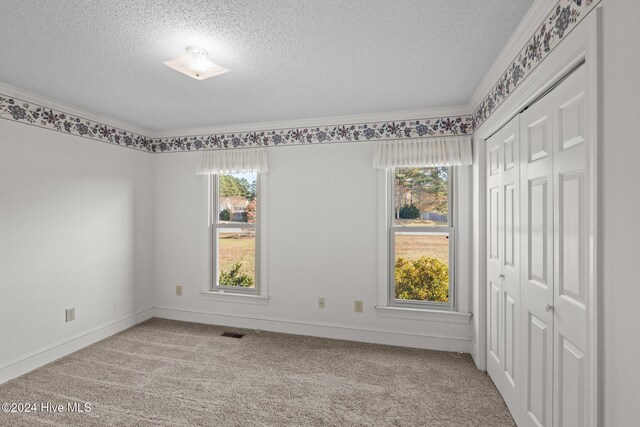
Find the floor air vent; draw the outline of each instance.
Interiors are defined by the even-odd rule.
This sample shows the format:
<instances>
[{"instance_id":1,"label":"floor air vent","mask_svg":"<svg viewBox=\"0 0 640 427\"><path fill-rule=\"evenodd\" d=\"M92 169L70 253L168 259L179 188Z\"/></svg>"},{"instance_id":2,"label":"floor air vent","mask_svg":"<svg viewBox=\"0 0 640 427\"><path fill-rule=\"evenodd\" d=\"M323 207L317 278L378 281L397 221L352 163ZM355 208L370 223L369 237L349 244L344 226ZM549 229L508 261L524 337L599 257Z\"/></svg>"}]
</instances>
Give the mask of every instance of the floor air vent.
<instances>
[{"instance_id":1,"label":"floor air vent","mask_svg":"<svg viewBox=\"0 0 640 427\"><path fill-rule=\"evenodd\" d=\"M234 338L238 339L242 338L245 334L236 333L232 332L223 332L220 336Z\"/></svg>"}]
</instances>

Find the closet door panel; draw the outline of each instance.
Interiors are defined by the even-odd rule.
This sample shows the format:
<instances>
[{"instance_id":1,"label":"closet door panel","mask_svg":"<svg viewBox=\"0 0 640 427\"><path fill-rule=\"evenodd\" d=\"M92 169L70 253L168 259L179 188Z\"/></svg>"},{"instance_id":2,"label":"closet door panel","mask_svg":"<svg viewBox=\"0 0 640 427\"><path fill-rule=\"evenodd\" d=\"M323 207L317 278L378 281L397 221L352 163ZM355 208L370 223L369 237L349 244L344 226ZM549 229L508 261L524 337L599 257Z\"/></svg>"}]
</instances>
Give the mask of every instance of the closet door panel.
<instances>
[{"instance_id":1,"label":"closet door panel","mask_svg":"<svg viewBox=\"0 0 640 427\"><path fill-rule=\"evenodd\" d=\"M551 409L551 403L548 398L550 393L547 392L551 387L550 365L552 361L549 355L551 339L550 325L546 321L541 319L529 312L527 322L527 351L526 355L527 363L527 375L526 379L527 383L526 404L525 408L526 412L526 418L530 425L539 425L544 426L549 424Z\"/></svg>"},{"instance_id":2,"label":"closet door panel","mask_svg":"<svg viewBox=\"0 0 640 427\"><path fill-rule=\"evenodd\" d=\"M516 184L512 183L503 184L504 192L504 246L505 250L503 267L513 270L516 268L516 257L518 253L517 243L518 237L516 233L518 232L517 227L518 218L516 218L517 208L519 201L517 195L517 191Z\"/></svg>"},{"instance_id":3,"label":"closet door panel","mask_svg":"<svg viewBox=\"0 0 640 427\"><path fill-rule=\"evenodd\" d=\"M528 181L528 227L527 232L528 248L527 266L528 274L527 279L530 284L534 284L541 292L545 292L549 290L550 281L549 272L549 260L547 254L551 237L549 232L550 228L551 220L549 213L551 209L550 202L549 180L545 177L536 177Z\"/></svg>"},{"instance_id":4,"label":"closet door panel","mask_svg":"<svg viewBox=\"0 0 640 427\"><path fill-rule=\"evenodd\" d=\"M585 298L584 258L586 255L584 237L580 229L584 227L584 195L585 180L584 171L574 171L558 175L558 222L557 227L558 233L558 277L557 282L558 290L557 295L566 301L581 308L584 308Z\"/></svg>"},{"instance_id":5,"label":"closet door panel","mask_svg":"<svg viewBox=\"0 0 640 427\"><path fill-rule=\"evenodd\" d=\"M519 117L515 117L486 142L487 177L487 324L488 372L513 414L517 416L519 371L520 313L520 287L519 283L520 245L520 177Z\"/></svg>"},{"instance_id":6,"label":"closet door panel","mask_svg":"<svg viewBox=\"0 0 640 427\"><path fill-rule=\"evenodd\" d=\"M508 291L505 291L504 306L504 329L503 333L504 337L504 372L507 382L511 389L510 393L512 394L514 401L516 398L516 377L519 382L520 378L516 374L516 365L519 351L518 344L518 335L516 332L518 329L518 317L519 317L517 301L510 295ZM506 400L511 398L511 395Z\"/></svg>"},{"instance_id":7,"label":"closet door panel","mask_svg":"<svg viewBox=\"0 0 640 427\"><path fill-rule=\"evenodd\" d=\"M553 303L553 248L552 111L550 98L545 97L531 106L520 115L521 183L520 187L521 195L521 256L522 262L520 267L521 299L520 312L522 341L520 347L522 351L520 371L522 376L520 399L522 411L522 424L534 426L552 426L553 356L553 314L550 308Z\"/></svg>"},{"instance_id":8,"label":"closet door panel","mask_svg":"<svg viewBox=\"0 0 640 427\"><path fill-rule=\"evenodd\" d=\"M496 365L498 373L499 372L501 361L499 345L500 345L500 333L499 335L501 313L500 312L500 285L490 280L489 285L490 286L489 293L489 334L488 338L489 344L489 351Z\"/></svg>"},{"instance_id":9,"label":"closet door panel","mask_svg":"<svg viewBox=\"0 0 640 427\"><path fill-rule=\"evenodd\" d=\"M556 377L557 387L557 399L556 412L555 416L556 420L555 425L566 427L571 426L579 427L585 425L585 411L584 402L585 396L584 392L585 388L585 355L583 351L559 333L558 347L559 351L556 366L558 373Z\"/></svg>"},{"instance_id":10,"label":"closet door panel","mask_svg":"<svg viewBox=\"0 0 640 427\"><path fill-rule=\"evenodd\" d=\"M554 181L555 185L554 242L554 312L554 337L555 349L554 356L555 378L554 391L555 396L554 421L556 426L580 426L585 424L586 410L586 385L587 349L586 335L587 315L586 308L589 303L587 294L588 266L588 251L589 195L588 142L585 131L584 105L585 95L585 69L580 67L552 92L554 111Z\"/></svg>"},{"instance_id":11,"label":"closet door panel","mask_svg":"<svg viewBox=\"0 0 640 427\"><path fill-rule=\"evenodd\" d=\"M502 199L501 188L501 183L503 156L499 131L486 142L487 174L487 199L486 204L487 210L486 214L487 222L487 282L487 343L488 347L487 370L499 389L501 389L500 376L502 362L501 335L502 314L501 312L502 300L501 296L502 292L501 265L503 256L502 235L502 224L503 220L501 210Z\"/></svg>"},{"instance_id":12,"label":"closet door panel","mask_svg":"<svg viewBox=\"0 0 640 427\"><path fill-rule=\"evenodd\" d=\"M520 194L520 162L519 158L520 150L519 116L515 116L500 132L503 152L503 164L501 186L503 202L501 206L502 218L502 245L503 249L502 266L503 281L502 288L502 304L503 322L501 330L503 363L502 372L505 401L512 410L517 404L517 390L520 377L516 370L519 357L519 340L520 296Z\"/></svg>"}]
</instances>

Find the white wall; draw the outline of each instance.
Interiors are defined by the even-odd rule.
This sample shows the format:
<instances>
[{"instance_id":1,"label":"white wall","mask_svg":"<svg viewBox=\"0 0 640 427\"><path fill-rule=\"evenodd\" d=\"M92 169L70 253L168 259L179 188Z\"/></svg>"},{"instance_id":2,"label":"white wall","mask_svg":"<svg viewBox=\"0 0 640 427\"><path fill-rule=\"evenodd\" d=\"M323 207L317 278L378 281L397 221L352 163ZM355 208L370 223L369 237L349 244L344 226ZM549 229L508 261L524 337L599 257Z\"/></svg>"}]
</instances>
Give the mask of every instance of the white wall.
<instances>
[{"instance_id":1,"label":"white wall","mask_svg":"<svg viewBox=\"0 0 640 427\"><path fill-rule=\"evenodd\" d=\"M153 157L148 154L0 119L0 382L61 355L70 340L80 337L69 349L78 347L114 331L114 324L151 306L151 282L153 255ZM65 324L65 308L76 307L76 320Z\"/></svg>"},{"instance_id":2,"label":"white wall","mask_svg":"<svg viewBox=\"0 0 640 427\"><path fill-rule=\"evenodd\" d=\"M636 0L605 0L603 10L603 129L601 165L602 181L601 191L602 211L601 223L602 241L602 278L604 323L601 336L603 341L604 407L604 426L629 426L638 424L638 404L640 400L640 336L637 325L640 296L640 271L637 266L640 241L640 222L637 217L640 210L640 191L637 187L640 156L640 139L637 125L640 114L640 85L637 80L640 75L640 57L638 53L640 5Z\"/></svg>"},{"instance_id":3,"label":"white wall","mask_svg":"<svg viewBox=\"0 0 640 427\"><path fill-rule=\"evenodd\" d=\"M204 300L199 291L209 289L209 244L207 228L207 178L194 175L199 153L169 153L154 156L156 171L156 245L154 306L166 308L155 312L166 317L296 333L456 350L469 351L470 325L379 317L375 308L377 301L377 282L378 172L372 168L373 144L354 143L273 148L269 151L268 202L268 285L270 300L267 306ZM364 313L355 313L353 308L356 298L364 301ZM319 296L326 299L326 309L317 308ZM175 296L175 287L183 284L183 296Z\"/></svg>"}]
</instances>

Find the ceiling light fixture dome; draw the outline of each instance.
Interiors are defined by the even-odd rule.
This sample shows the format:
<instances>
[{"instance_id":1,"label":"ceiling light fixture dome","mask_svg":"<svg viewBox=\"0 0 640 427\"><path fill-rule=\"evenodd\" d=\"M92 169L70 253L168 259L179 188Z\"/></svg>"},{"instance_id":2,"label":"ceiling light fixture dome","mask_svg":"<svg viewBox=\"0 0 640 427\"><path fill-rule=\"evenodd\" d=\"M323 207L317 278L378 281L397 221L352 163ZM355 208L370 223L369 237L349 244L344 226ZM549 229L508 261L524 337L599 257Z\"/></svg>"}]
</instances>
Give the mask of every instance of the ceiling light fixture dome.
<instances>
[{"instance_id":1,"label":"ceiling light fixture dome","mask_svg":"<svg viewBox=\"0 0 640 427\"><path fill-rule=\"evenodd\" d=\"M206 50L196 47L188 47L185 54L171 61L164 62L164 64L177 71L198 80L202 80L228 72L230 70L213 63L208 59Z\"/></svg>"}]
</instances>

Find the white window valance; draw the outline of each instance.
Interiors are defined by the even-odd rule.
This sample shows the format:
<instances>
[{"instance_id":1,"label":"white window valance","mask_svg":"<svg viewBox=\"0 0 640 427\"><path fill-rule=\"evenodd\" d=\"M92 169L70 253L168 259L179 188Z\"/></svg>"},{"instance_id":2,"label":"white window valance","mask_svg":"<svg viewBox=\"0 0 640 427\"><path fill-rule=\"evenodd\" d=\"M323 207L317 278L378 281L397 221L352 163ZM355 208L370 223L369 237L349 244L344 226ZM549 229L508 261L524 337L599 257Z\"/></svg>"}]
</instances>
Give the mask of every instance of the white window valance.
<instances>
[{"instance_id":1,"label":"white window valance","mask_svg":"<svg viewBox=\"0 0 640 427\"><path fill-rule=\"evenodd\" d=\"M377 169L385 169L399 167L421 167L467 165L472 164L472 149L470 136L457 136L455 137L439 137L418 139L382 141L377 144L374 154L373 166Z\"/></svg>"},{"instance_id":2,"label":"white window valance","mask_svg":"<svg viewBox=\"0 0 640 427\"><path fill-rule=\"evenodd\" d=\"M196 172L199 175L205 175L249 172L254 171L263 173L268 172L267 152L265 148L246 149L224 149L202 153L199 166Z\"/></svg>"}]
</instances>

